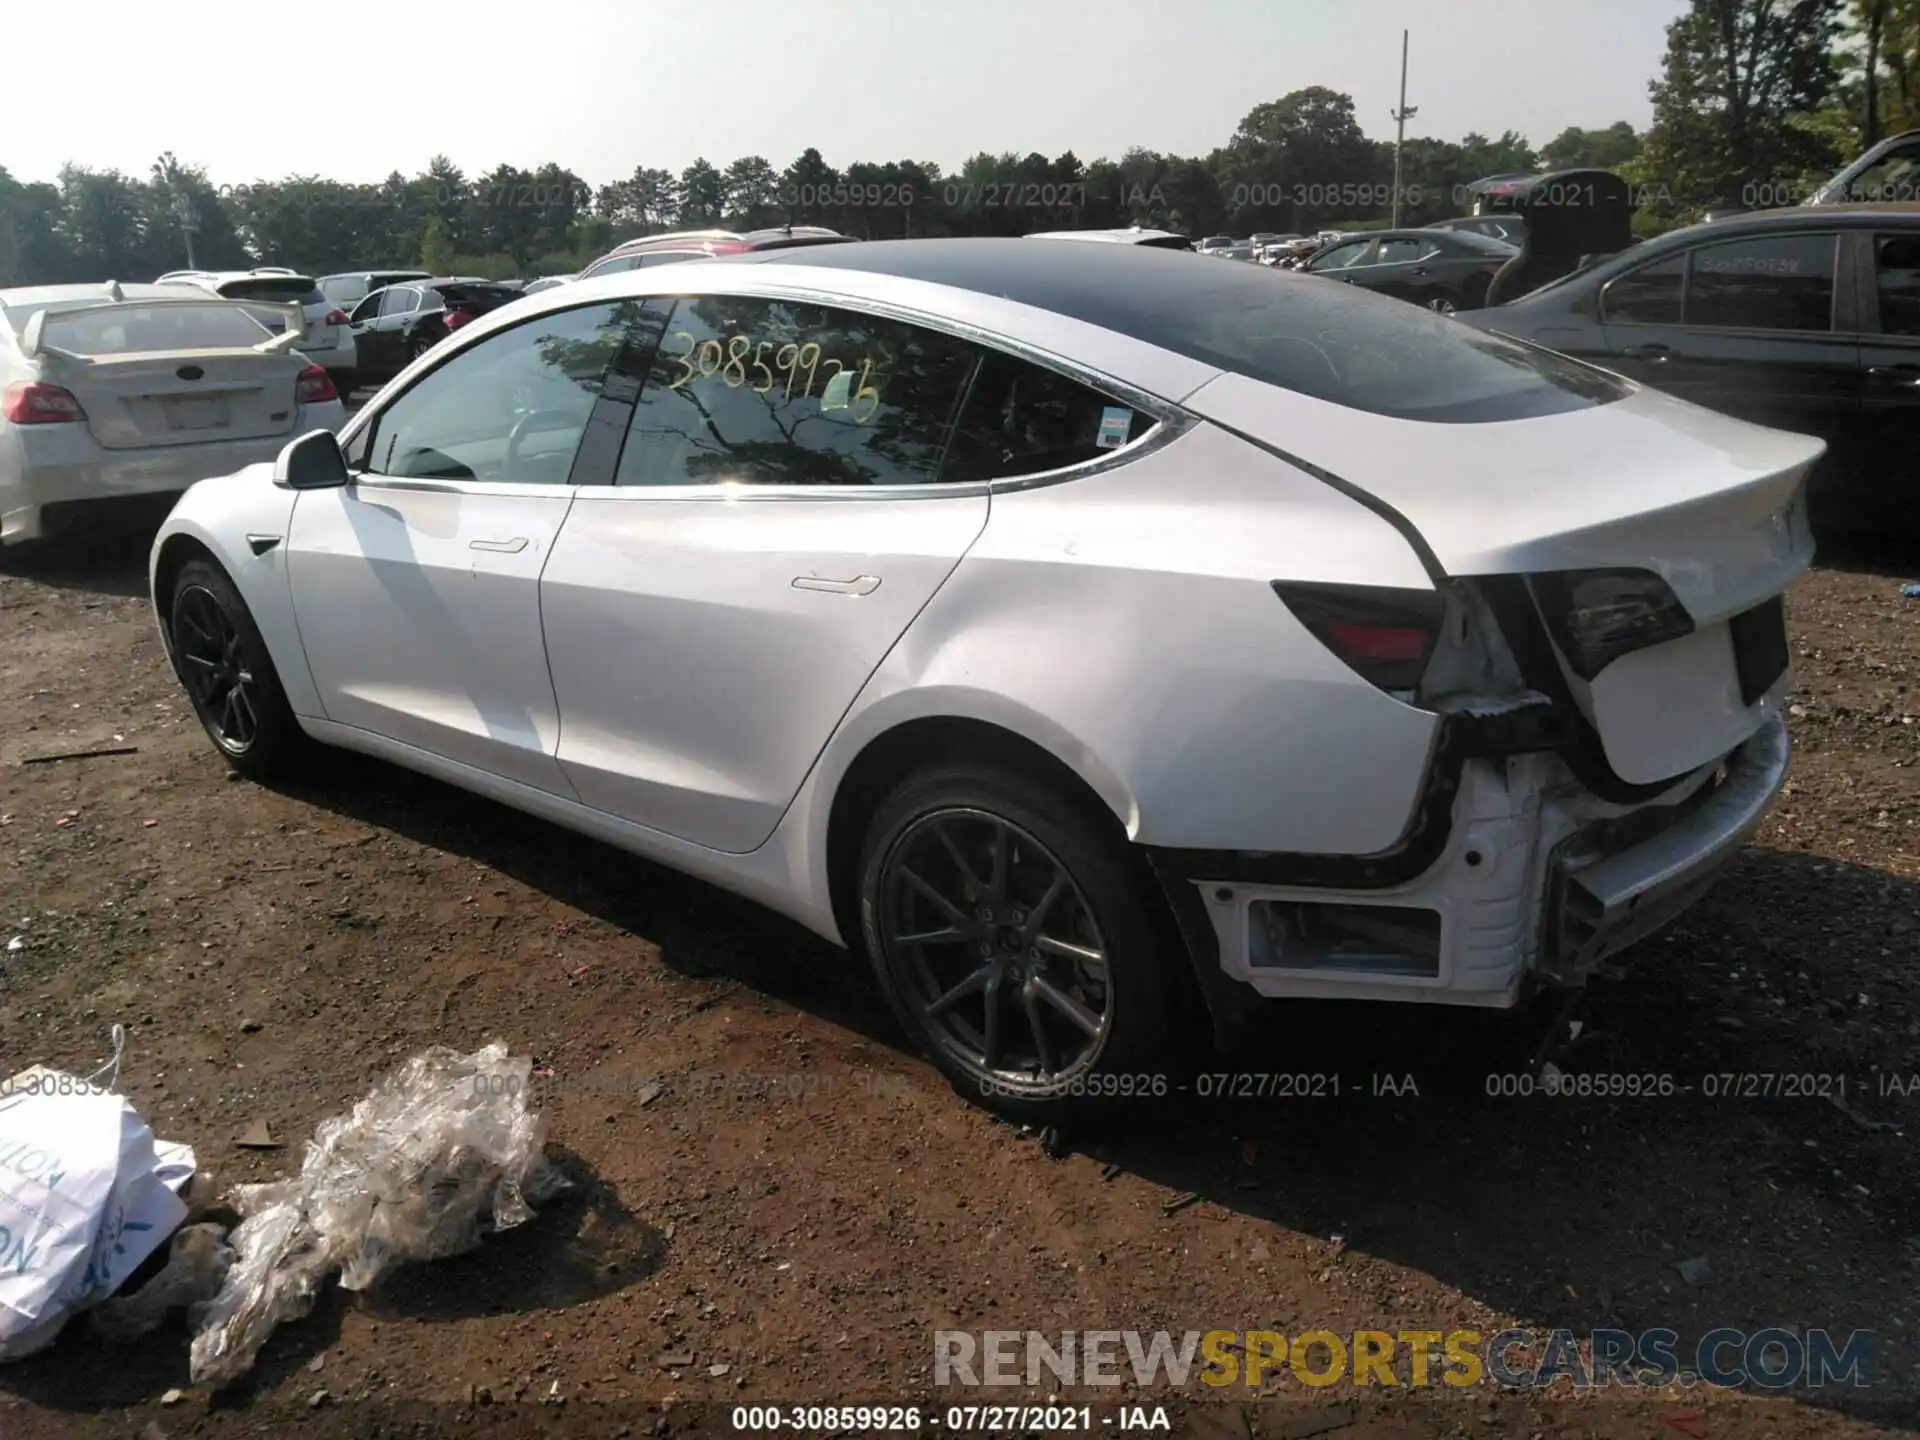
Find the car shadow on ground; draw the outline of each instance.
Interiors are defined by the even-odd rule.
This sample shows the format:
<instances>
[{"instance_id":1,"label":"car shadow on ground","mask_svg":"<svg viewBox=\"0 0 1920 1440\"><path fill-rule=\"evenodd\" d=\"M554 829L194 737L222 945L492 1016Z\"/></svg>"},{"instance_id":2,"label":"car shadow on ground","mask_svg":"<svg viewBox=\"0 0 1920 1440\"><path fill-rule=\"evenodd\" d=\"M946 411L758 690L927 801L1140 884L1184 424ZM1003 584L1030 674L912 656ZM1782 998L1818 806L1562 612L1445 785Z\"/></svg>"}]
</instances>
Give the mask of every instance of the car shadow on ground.
<instances>
[{"instance_id":1,"label":"car shadow on ground","mask_svg":"<svg viewBox=\"0 0 1920 1440\"><path fill-rule=\"evenodd\" d=\"M1881 576L1902 583L1920 581L1920 539L1905 539L1863 534L1844 534L1821 538L1817 543L1816 562L1821 568L1850 573Z\"/></svg>"},{"instance_id":2,"label":"car shadow on ground","mask_svg":"<svg viewBox=\"0 0 1920 1440\"><path fill-rule=\"evenodd\" d=\"M17 576L57 589L134 598L148 594L147 562L157 525L120 527L0 551L0 576Z\"/></svg>"},{"instance_id":3,"label":"car shadow on ground","mask_svg":"<svg viewBox=\"0 0 1920 1440\"><path fill-rule=\"evenodd\" d=\"M1920 1254L1920 1193L1903 1126L1918 1113L1908 1102L1875 1092L1868 1039L1906 1012L1906 980L1919 957L1910 938L1880 951L1883 987L1827 963L1862 916L1920 915L1920 885L1897 875L1800 854L1751 849L1694 913L1632 954L1625 979L1596 983L1578 1007L1579 1039L1549 1052L1571 1093L1548 1096L1535 1063L1542 1038L1571 1033L1555 1003L1507 1014L1325 1002L1273 1008L1253 1043L1181 1080L1185 1092L1143 1108L1116 1105L1047 1139L1166 1187L1171 1230L1194 1200L1275 1224L1317 1248L1310 1260L1327 1271L1372 1257L1419 1271L1535 1328L1674 1328L1684 1348L1718 1325L1754 1331L1776 1324L1876 1333L1877 1374L1906 1375L1913 1361L1911 1335L1889 1324ZM736 982L893 1047L902 1040L855 960L778 917L705 884L383 763L341 754L295 796L481 863L654 943L676 972ZM1833 1388L1803 1397L1881 1422L1909 1413L1874 1389ZM1795 1093L1740 1097L1705 1093L1731 1073L1798 1076ZM1397 1316L1383 1287L1380 1320L1420 1329L1426 1315ZM1705 1256L1710 1279L1682 1277L1678 1264ZM1263 1319L1309 1326L1308 1315Z\"/></svg>"}]
</instances>

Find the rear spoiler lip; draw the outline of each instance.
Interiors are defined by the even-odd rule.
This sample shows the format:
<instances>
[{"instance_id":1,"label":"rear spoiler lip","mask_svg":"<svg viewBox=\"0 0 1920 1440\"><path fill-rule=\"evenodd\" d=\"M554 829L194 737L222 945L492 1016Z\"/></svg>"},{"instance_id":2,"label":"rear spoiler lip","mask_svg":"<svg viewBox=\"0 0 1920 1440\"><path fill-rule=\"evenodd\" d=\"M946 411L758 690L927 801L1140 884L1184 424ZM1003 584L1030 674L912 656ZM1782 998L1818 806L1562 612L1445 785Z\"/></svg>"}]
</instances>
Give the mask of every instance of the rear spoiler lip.
<instances>
[{"instance_id":1,"label":"rear spoiler lip","mask_svg":"<svg viewBox=\"0 0 1920 1440\"><path fill-rule=\"evenodd\" d=\"M225 305L248 311L270 309L288 312L289 320L285 331L250 348L263 353L279 353L291 349L305 337L304 309L297 303L245 302L199 293L131 300L116 300L105 305L50 312L61 315L116 308L174 304ZM49 311L41 308L29 318L19 337L19 347L24 358L31 359L42 357L57 359L68 364L86 366L94 364L97 358L49 344L44 340L44 330Z\"/></svg>"}]
</instances>

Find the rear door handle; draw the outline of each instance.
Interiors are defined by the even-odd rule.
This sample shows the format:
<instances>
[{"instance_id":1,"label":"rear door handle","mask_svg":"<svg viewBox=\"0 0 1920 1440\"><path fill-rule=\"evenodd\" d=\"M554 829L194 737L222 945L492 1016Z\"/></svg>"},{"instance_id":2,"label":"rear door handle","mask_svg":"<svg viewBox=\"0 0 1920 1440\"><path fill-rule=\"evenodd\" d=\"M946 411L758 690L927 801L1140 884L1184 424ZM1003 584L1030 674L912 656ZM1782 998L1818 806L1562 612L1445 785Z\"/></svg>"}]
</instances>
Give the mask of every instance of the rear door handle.
<instances>
[{"instance_id":1,"label":"rear door handle","mask_svg":"<svg viewBox=\"0 0 1920 1440\"><path fill-rule=\"evenodd\" d=\"M530 542L526 537L515 537L510 539L500 540L476 539L470 541L470 549L481 551L513 554L524 550Z\"/></svg>"},{"instance_id":2,"label":"rear door handle","mask_svg":"<svg viewBox=\"0 0 1920 1440\"><path fill-rule=\"evenodd\" d=\"M857 596L863 596L871 593L882 583L878 577L864 574L845 580L828 579L816 576L800 576L793 579L792 588Z\"/></svg>"},{"instance_id":3,"label":"rear door handle","mask_svg":"<svg viewBox=\"0 0 1920 1440\"><path fill-rule=\"evenodd\" d=\"M1625 357L1645 360L1656 363L1664 363L1672 353L1669 347L1663 344L1648 344L1624 347L1620 353Z\"/></svg>"},{"instance_id":4,"label":"rear door handle","mask_svg":"<svg viewBox=\"0 0 1920 1440\"><path fill-rule=\"evenodd\" d=\"M1920 386L1920 366L1905 364L1870 367L1866 372L1869 378L1879 383L1907 387Z\"/></svg>"}]
</instances>

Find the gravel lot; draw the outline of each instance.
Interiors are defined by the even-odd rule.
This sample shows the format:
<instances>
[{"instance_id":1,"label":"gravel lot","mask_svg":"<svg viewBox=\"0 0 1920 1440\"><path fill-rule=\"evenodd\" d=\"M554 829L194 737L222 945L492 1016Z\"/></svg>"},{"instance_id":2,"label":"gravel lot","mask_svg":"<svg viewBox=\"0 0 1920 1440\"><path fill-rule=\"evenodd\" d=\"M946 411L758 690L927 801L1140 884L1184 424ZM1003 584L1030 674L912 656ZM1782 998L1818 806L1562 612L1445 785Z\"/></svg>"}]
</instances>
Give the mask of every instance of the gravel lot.
<instances>
[{"instance_id":1,"label":"gravel lot","mask_svg":"<svg viewBox=\"0 0 1920 1440\"><path fill-rule=\"evenodd\" d=\"M933 1329L1432 1329L1570 1326L1872 1328L1880 1338L1874 1387L1769 1400L1693 1391L1649 1399L1497 1391L1308 1392L1293 1381L1241 1407L1166 1396L1183 1434L1844 1435L1903 1432L1920 1417L1920 1168L1914 1160L1920 1069L1920 602L1899 596L1920 554L1828 560L1793 592L1797 759L1789 795L1719 889L1585 1002L1583 1041L1559 1062L1573 1072L1671 1074L1679 1093L1646 1099L1490 1098L1487 1074L1519 1069L1541 1035L1541 1019L1329 1007L1283 1010L1234 1070L1340 1073L1339 1100L1174 1101L1047 1146L965 1103L898 1042L856 964L775 918L695 883L387 766L331 756L298 788L273 792L229 778L166 667L144 598L138 544L0 569L0 944L0 1074L38 1060L82 1071L104 1059L110 1023L129 1027L122 1086L162 1136L190 1141L221 1184L290 1174L309 1130L422 1046L504 1040L556 1074L552 1132L584 1186L478 1254L407 1272L357 1300L330 1288L310 1318L281 1328L248 1379L216 1401L188 1388L185 1325L117 1350L77 1327L48 1352L0 1371L0 1437L318 1434L725 1433L725 1402L930 1403ZM1710 1099L1702 1077L1728 1071L1847 1077L1847 1098ZM289 1145L276 1152L234 1146L258 1117ZM36 756L119 744L137 753L44 764ZM1418 1093L1370 1094L1375 1074L1411 1077ZM1689 1284L1677 1263L1700 1255L1711 1274Z\"/></svg>"}]
</instances>

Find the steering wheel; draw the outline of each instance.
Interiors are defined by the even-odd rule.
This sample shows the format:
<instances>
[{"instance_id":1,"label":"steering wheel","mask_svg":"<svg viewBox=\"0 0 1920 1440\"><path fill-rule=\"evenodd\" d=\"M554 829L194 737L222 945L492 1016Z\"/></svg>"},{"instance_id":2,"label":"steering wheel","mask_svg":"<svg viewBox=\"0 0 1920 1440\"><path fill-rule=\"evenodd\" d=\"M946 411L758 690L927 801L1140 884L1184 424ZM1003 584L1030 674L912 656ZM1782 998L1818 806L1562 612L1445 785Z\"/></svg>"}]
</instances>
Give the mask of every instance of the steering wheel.
<instances>
[{"instance_id":1,"label":"steering wheel","mask_svg":"<svg viewBox=\"0 0 1920 1440\"><path fill-rule=\"evenodd\" d=\"M528 435L542 428L552 429L577 423L579 418L571 411L550 408L533 410L521 416L514 424L509 433L503 466L510 473L518 466L521 449ZM539 422L544 420L560 422L543 426Z\"/></svg>"}]
</instances>

